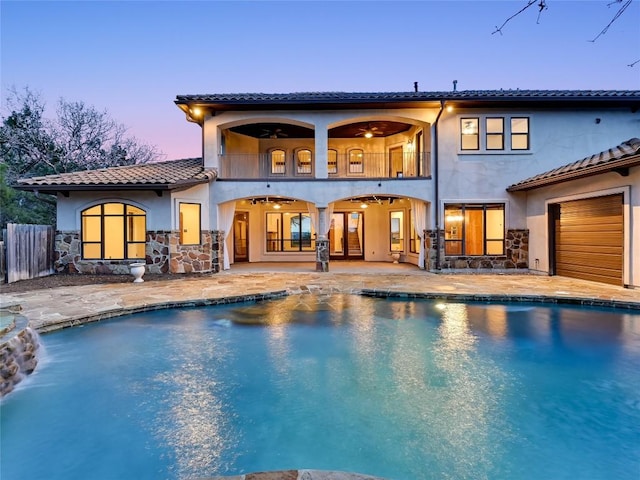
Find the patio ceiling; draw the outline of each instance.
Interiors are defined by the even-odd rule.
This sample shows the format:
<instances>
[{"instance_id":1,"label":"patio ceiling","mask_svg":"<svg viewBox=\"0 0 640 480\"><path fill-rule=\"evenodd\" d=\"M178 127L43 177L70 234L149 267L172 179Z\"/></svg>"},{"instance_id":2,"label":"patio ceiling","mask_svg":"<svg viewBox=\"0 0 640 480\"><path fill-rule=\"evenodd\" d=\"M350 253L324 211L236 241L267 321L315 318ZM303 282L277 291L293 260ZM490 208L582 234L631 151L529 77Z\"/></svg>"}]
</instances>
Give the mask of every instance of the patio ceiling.
<instances>
[{"instance_id":1,"label":"patio ceiling","mask_svg":"<svg viewBox=\"0 0 640 480\"><path fill-rule=\"evenodd\" d=\"M329 138L353 138L362 137L364 132L368 130L372 131L375 137L386 137L407 131L411 128L410 124L400 122L384 121L371 121L367 122L360 122L348 124L330 129L328 133ZM279 123L255 123L237 126L230 129L232 131L239 134L250 136L254 138L314 138L314 130L307 128L295 125Z\"/></svg>"}]
</instances>

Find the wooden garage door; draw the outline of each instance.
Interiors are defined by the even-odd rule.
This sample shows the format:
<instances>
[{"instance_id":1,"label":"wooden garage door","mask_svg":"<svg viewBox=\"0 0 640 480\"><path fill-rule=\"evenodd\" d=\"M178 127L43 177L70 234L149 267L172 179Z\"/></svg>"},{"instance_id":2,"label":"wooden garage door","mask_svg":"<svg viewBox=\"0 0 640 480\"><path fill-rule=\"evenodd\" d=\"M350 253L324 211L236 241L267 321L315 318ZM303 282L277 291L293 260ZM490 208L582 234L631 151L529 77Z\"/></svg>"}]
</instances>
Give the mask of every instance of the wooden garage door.
<instances>
[{"instance_id":1,"label":"wooden garage door","mask_svg":"<svg viewBox=\"0 0 640 480\"><path fill-rule=\"evenodd\" d=\"M555 222L555 256L556 274L571 277L618 285L623 285L623 200L621 194L560 203Z\"/></svg>"}]
</instances>

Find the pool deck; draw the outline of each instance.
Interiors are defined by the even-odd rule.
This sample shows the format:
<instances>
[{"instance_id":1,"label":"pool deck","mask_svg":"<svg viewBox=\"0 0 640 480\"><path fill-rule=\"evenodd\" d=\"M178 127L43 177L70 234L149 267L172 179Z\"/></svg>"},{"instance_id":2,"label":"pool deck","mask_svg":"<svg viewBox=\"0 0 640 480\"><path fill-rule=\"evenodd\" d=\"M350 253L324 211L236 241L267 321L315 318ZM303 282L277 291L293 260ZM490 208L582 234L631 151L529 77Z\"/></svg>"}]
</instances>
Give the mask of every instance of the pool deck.
<instances>
[{"instance_id":1,"label":"pool deck","mask_svg":"<svg viewBox=\"0 0 640 480\"><path fill-rule=\"evenodd\" d=\"M526 274L439 274L429 273L407 264L351 262L333 262L330 272L314 272L314 264L302 263L236 264L229 270L216 274L193 277L174 277L169 281L157 280L141 283L93 284L76 287L66 287L13 294L2 294L2 307L20 305L20 314L27 318L31 326L41 333L136 312L175 307L207 305L311 293L325 294L338 293L442 299L446 301L515 301L550 302L606 306L624 309L640 310L640 289L630 289L563 277L554 277ZM276 472L261 472L225 477L212 477L208 480L374 480L374 477L355 473L308 470L288 470Z\"/></svg>"},{"instance_id":2,"label":"pool deck","mask_svg":"<svg viewBox=\"0 0 640 480\"><path fill-rule=\"evenodd\" d=\"M2 295L2 305L20 305L22 315L27 317L31 326L42 333L92 321L96 321L136 312L175 307L207 305L276 297L286 295L315 293L324 294L337 293L434 298L450 301L510 301L553 302L605 306L627 309L640 309L640 290L620 287L556 276L552 277L528 274L438 274L430 273L408 264L357 262L332 262L330 272L315 272L313 263L253 263L233 265L231 269L217 274L181 278L177 275L168 281L157 280L140 283L93 284Z\"/></svg>"}]
</instances>

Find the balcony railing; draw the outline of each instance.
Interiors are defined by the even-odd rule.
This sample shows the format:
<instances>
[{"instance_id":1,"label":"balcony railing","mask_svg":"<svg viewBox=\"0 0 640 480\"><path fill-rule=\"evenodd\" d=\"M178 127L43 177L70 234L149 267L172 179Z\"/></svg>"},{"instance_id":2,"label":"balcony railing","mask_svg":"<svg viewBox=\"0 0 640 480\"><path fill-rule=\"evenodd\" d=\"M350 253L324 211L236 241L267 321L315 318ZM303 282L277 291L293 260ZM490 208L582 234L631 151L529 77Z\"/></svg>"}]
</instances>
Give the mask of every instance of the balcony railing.
<instances>
[{"instance_id":1,"label":"balcony railing","mask_svg":"<svg viewBox=\"0 0 640 480\"><path fill-rule=\"evenodd\" d=\"M395 154L383 153L339 154L328 161L327 168L329 178L407 178L430 177L429 151L419 154L413 152L393 153ZM294 180L304 180L316 177L314 164L316 159L297 161L295 156L273 158L269 153L255 154L231 154L220 155L220 164L219 179L259 179L280 178Z\"/></svg>"}]
</instances>

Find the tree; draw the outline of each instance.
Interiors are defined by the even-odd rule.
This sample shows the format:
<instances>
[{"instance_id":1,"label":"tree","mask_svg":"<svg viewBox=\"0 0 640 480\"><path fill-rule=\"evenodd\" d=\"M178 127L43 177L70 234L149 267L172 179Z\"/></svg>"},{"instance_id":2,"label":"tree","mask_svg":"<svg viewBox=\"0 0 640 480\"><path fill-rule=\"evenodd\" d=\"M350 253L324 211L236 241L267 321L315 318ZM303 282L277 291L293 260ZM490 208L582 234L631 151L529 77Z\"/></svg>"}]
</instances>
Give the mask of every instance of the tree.
<instances>
[{"instance_id":1,"label":"tree","mask_svg":"<svg viewBox=\"0 0 640 480\"><path fill-rule=\"evenodd\" d=\"M6 181L7 164L0 163L0 223L4 229L7 223L54 225L56 220L56 202L55 198L49 195L36 195L29 192L18 191L8 185Z\"/></svg>"},{"instance_id":2,"label":"tree","mask_svg":"<svg viewBox=\"0 0 640 480\"><path fill-rule=\"evenodd\" d=\"M547 0L526 0L525 4L521 9L505 20L500 27L496 27L492 34L498 33L502 34L503 28L514 18L521 14L528 9L534 6L538 9L538 22L543 11L548 10ZM619 7L613 17L605 27L590 41L595 42L608 31L613 24L625 11L631 4L634 0L613 0L607 5L619 4ZM640 62L640 59L639 59L627 65L633 67Z\"/></svg>"},{"instance_id":3,"label":"tree","mask_svg":"<svg viewBox=\"0 0 640 480\"><path fill-rule=\"evenodd\" d=\"M55 219L55 200L47 195L38 196L27 192L18 192L9 185L21 178L150 162L160 158L160 153L156 147L145 144L128 135L125 127L112 119L106 111L100 111L81 102L70 102L61 98L58 102L55 119L45 118L45 105L40 95L26 87L22 92L11 88L6 100L8 114L2 118L0 129L1 186L2 212L1 217L3 227L7 222L40 223L43 218Z\"/></svg>"}]
</instances>

